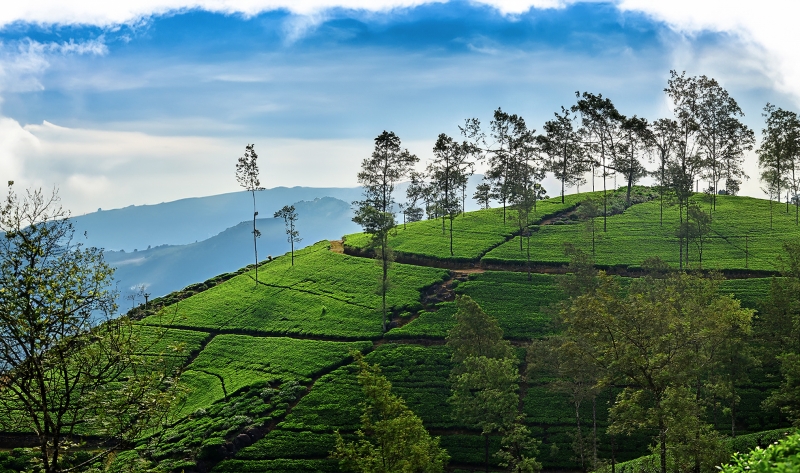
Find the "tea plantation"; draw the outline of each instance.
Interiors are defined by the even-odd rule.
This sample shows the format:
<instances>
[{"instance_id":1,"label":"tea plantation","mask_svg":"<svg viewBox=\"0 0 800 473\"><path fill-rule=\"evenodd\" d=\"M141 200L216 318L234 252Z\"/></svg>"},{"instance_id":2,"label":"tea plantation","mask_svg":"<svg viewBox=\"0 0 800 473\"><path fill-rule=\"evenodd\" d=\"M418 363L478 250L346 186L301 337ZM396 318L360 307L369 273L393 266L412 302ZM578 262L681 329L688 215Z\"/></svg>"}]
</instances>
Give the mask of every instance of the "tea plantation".
<instances>
[{"instance_id":1,"label":"tea plantation","mask_svg":"<svg viewBox=\"0 0 800 473\"><path fill-rule=\"evenodd\" d=\"M500 208L459 215L454 221L454 256L449 255L449 233L442 234L441 219L402 224L389 240L400 261L416 260L416 264L392 263L388 299L392 323L384 334L381 325L378 264L366 255L369 241L363 233L345 237L346 254L333 253L325 240L295 253L295 265L287 255L266 261L259 268L257 283L254 271L245 272L149 314L138 323L143 355L168 357L183 370L180 382L185 394L164 431L149 432L136 448L149 449L151 459L170 471L259 472L339 471L337 462L327 459L337 430L347 438L354 438L360 422L362 394L352 357L354 351L365 353L367 362L379 364L392 385L447 450L454 470L482 470L484 442L479 432L454 420L449 403L450 350L443 343L454 322L454 295L468 295L497 320L518 353L520 373L528 373L525 346L558 330L551 321L557 304L566 297L560 284L565 275L524 272L527 256L520 252L514 210L508 209L505 225ZM749 198L720 196L703 252L703 268L774 271L781 241L800 237L792 216L774 209L771 229L768 202ZM660 202L647 199L608 218L608 232L602 232L602 218L596 218L596 263L605 267L637 267L646 256L658 256L673 265L677 264L676 207L665 207L663 227L659 222ZM552 389L548 375L534 371L521 385L521 409L533 434L542 442L538 458L547 470L578 471L576 452L576 407L567 396ZM531 242L532 262L559 269L566 261L564 242L590 252L591 242L586 223L571 216L584 195L538 202ZM737 388L742 401L735 417L740 432L744 434L785 427L784 419L759 408L767 392L779 382L774 373L756 371ZM721 290L740 299L745 307L759 308L773 281L767 273L758 278L726 280ZM595 400L578 406L583 438L590 436L593 417L600 433L608 424L608 407L617 393L611 388ZM649 454L650 435L616 438L613 452L602 446L597 455L623 463ZM729 419L721 406L710 407L718 411L717 428L724 433ZM690 265L695 265L697 246L690 244ZM500 437L491 437L490 450L498 450ZM458 264L469 271L443 269ZM123 452L116 461L122 465L126 457Z\"/></svg>"}]
</instances>

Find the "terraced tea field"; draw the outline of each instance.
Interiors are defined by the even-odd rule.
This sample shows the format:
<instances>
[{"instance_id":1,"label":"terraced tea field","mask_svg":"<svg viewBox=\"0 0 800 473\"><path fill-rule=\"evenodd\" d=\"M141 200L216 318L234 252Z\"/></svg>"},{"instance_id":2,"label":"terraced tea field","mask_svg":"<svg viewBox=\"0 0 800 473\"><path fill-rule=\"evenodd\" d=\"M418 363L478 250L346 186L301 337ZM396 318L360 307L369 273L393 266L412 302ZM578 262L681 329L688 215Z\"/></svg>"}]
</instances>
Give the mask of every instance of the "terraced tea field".
<instances>
[{"instance_id":1,"label":"terraced tea field","mask_svg":"<svg viewBox=\"0 0 800 473\"><path fill-rule=\"evenodd\" d=\"M296 253L294 267L286 255L261 264L258 284L253 271L244 272L166 307L137 324L137 334L145 356L162 357L182 368L181 385L187 391L167 427L140 440L153 448L152 458L170 471L261 472L339 471L337 463L327 458L337 430L351 439L358 428L362 397L351 355L353 351L365 352L367 361L379 364L395 389L448 450L454 469L469 470L482 467L484 443L479 433L453 419L449 402L450 353L444 342L455 312L454 295L469 295L497 321L518 352L520 373L527 373L525 350L530 341L553 334L552 313L565 296L559 284L565 275L503 271L454 272L434 266L492 264L518 270L525 260L520 251L512 209L504 226L500 208L459 215L454 221L455 255L450 257L448 235L441 234L441 221L421 221L397 229L390 242L398 254L417 258L417 264L392 264L388 300L394 322L387 334L382 332L377 287L381 270L374 259L331 252L325 240ZM768 203L754 199L720 196L709 239L704 245L703 268L773 270L782 239L800 238L792 217L776 211L770 231ZM675 232L676 208L666 207L664 227L658 224L659 202L653 201L633 205L623 213L609 217L607 234L600 231L602 222L597 219L596 263L608 266L636 266L647 256L657 255L671 263L676 262ZM539 458L546 469L576 470L575 442L575 407L566 394L554 391L546 374L534 372L521 384L522 408L532 432L543 442ZM587 194L538 203L538 220L563 212L539 227L531 238L533 262L557 266L565 262L564 242L590 249L586 226L567 214ZM736 388L741 400L736 419L741 432L774 429L781 419L764 414L760 406L766 392L776 381L760 371ZM769 278L725 280L721 290L739 298L746 307L759 308L773 281ZM631 460L648 452L648 435L618 439L615 461ZM608 423L607 406L615 392L612 388L595 400L597 426L602 432ZM584 401L578 410L584 422L583 438L591 434L592 402ZM345 243L351 253L366 249L367 235L347 235ZM716 427L724 432L727 416L720 410ZM740 244L742 235L748 235L746 263ZM499 449L499 438L491 437L490 449ZM612 454L603 447L599 454L606 459Z\"/></svg>"},{"instance_id":2,"label":"terraced tea field","mask_svg":"<svg viewBox=\"0 0 800 473\"><path fill-rule=\"evenodd\" d=\"M702 267L706 269L776 271L776 258L782 253L781 242L800 239L800 226L796 226L793 210L787 215L784 206L775 205L771 227L769 201L744 197L718 196L716 209L712 214L710 231L702 243ZM595 260L597 265L638 267L646 257L657 256L676 268L679 263L679 241L677 234L679 216L677 206L664 207L664 224L660 224L660 203L656 200L632 206L621 214L608 217L607 232L603 232L602 218L595 219ZM569 261L563 251L564 242L568 242L588 253L592 251L591 231L586 222L575 221L571 224L539 226L531 238L531 259L533 263L555 264ZM527 255L519 250L519 236L489 251L482 259L483 263L522 265L526 263ZM695 240L689 243L688 266L695 268L700 266L699 244ZM701 204L707 212L708 204Z\"/></svg>"}]
</instances>

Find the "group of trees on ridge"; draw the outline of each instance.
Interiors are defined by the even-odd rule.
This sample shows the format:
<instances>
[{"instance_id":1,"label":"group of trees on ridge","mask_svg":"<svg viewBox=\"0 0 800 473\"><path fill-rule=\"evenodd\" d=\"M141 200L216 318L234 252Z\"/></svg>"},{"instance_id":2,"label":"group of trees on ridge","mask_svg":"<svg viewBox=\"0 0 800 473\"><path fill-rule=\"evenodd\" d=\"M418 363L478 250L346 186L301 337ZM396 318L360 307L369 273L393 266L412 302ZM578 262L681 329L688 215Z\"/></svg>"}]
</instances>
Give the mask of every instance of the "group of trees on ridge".
<instances>
[{"instance_id":1,"label":"group of trees on ridge","mask_svg":"<svg viewBox=\"0 0 800 473\"><path fill-rule=\"evenodd\" d=\"M477 118L468 119L459 128L462 141L441 133L433 146L433 157L422 172L414 169L420 159L401 147L400 139L392 132L385 131L376 138L373 156L363 161L357 180L365 187L365 199L356 203L356 221L379 240L385 240L387 233L395 224L395 209L400 208L404 223L429 218L441 218L443 235L449 219L450 252L453 256L453 219L464 210L468 178L474 173L478 162L486 163L487 170L473 197L483 208L488 208L491 201L498 201L503 209L503 222L507 219L506 208L516 209L520 235L530 237L530 219L538 201L547 197L542 181L548 173L561 183L560 195L563 203L566 187L586 185L586 174L591 172L593 192L596 177L601 177L603 196L591 218L603 216L603 231L607 231L609 208L607 177L623 176L627 188L626 203L630 206L631 188L645 176L656 178L661 204L662 226L665 196L678 206L679 269L685 266L692 236L707 227L715 210L717 194L737 195L743 180L748 178L743 169L745 154L756 146L755 133L740 120L745 115L738 104L716 80L705 76L693 77L672 70L665 91L672 104L674 117L650 121L635 115L628 117L619 112L610 99L600 94L576 92L576 104L563 108L545 123L540 135L520 117L497 108L486 132ZM800 225L800 121L796 113L767 104L764 109L765 125L762 142L757 151L761 173L760 178L770 199L780 201L785 190L787 203L795 201L795 222ZM709 210L705 213L693 199L700 180L708 181ZM405 202L397 205L392 196L395 185L403 179L409 179ZM645 161L656 164L655 170L647 171ZM377 244L382 255L387 254L384 244Z\"/></svg>"}]
</instances>

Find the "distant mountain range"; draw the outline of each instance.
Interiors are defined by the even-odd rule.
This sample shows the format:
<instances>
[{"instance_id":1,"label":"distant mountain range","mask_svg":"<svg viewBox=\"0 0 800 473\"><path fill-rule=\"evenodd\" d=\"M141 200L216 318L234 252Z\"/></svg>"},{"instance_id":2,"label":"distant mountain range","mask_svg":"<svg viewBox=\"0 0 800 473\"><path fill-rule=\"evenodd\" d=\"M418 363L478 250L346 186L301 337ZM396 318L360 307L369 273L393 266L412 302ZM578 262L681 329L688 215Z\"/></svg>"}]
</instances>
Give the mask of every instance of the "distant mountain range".
<instances>
[{"instance_id":1,"label":"distant mountain range","mask_svg":"<svg viewBox=\"0 0 800 473\"><path fill-rule=\"evenodd\" d=\"M242 222L200 242L181 245L161 245L138 251L105 251L105 259L111 266L116 267L115 278L121 296L120 305L125 309L125 296L131 293L132 287L144 284L152 297L157 297L225 272L231 272L254 262L252 230L252 220ZM293 203L299 216L297 227L303 240L295 248L301 248L324 239L336 239L345 234L357 232L361 228L351 221L353 215L350 202L328 197ZM267 259L268 255L277 256L288 252L290 248L286 238L284 220L271 218L259 218L256 225L262 234L258 241L259 260Z\"/></svg>"},{"instance_id":2,"label":"distant mountain range","mask_svg":"<svg viewBox=\"0 0 800 473\"><path fill-rule=\"evenodd\" d=\"M124 250L128 252L163 245L181 245L205 240L244 221L252 221L253 203L251 193L244 191L232 193L185 199L153 205L132 206L111 210L103 210L72 218L78 236L86 233L85 244L109 250ZM312 201L317 198L333 197L349 204L361 197L361 188L342 188L279 187L256 192L256 207L260 217L271 217L276 210L299 201Z\"/></svg>"}]
</instances>

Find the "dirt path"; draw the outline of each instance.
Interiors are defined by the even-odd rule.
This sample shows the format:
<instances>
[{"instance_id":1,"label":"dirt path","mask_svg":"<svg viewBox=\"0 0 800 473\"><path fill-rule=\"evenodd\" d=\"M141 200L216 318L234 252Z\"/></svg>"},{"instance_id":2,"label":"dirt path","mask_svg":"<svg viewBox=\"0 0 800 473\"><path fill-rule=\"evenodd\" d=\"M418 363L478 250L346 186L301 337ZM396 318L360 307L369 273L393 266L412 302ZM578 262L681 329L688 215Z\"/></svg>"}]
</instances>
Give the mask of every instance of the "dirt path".
<instances>
[{"instance_id":1,"label":"dirt path","mask_svg":"<svg viewBox=\"0 0 800 473\"><path fill-rule=\"evenodd\" d=\"M330 243L330 251L334 252L335 253L344 254L344 251L343 240L331 240Z\"/></svg>"}]
</instances>

